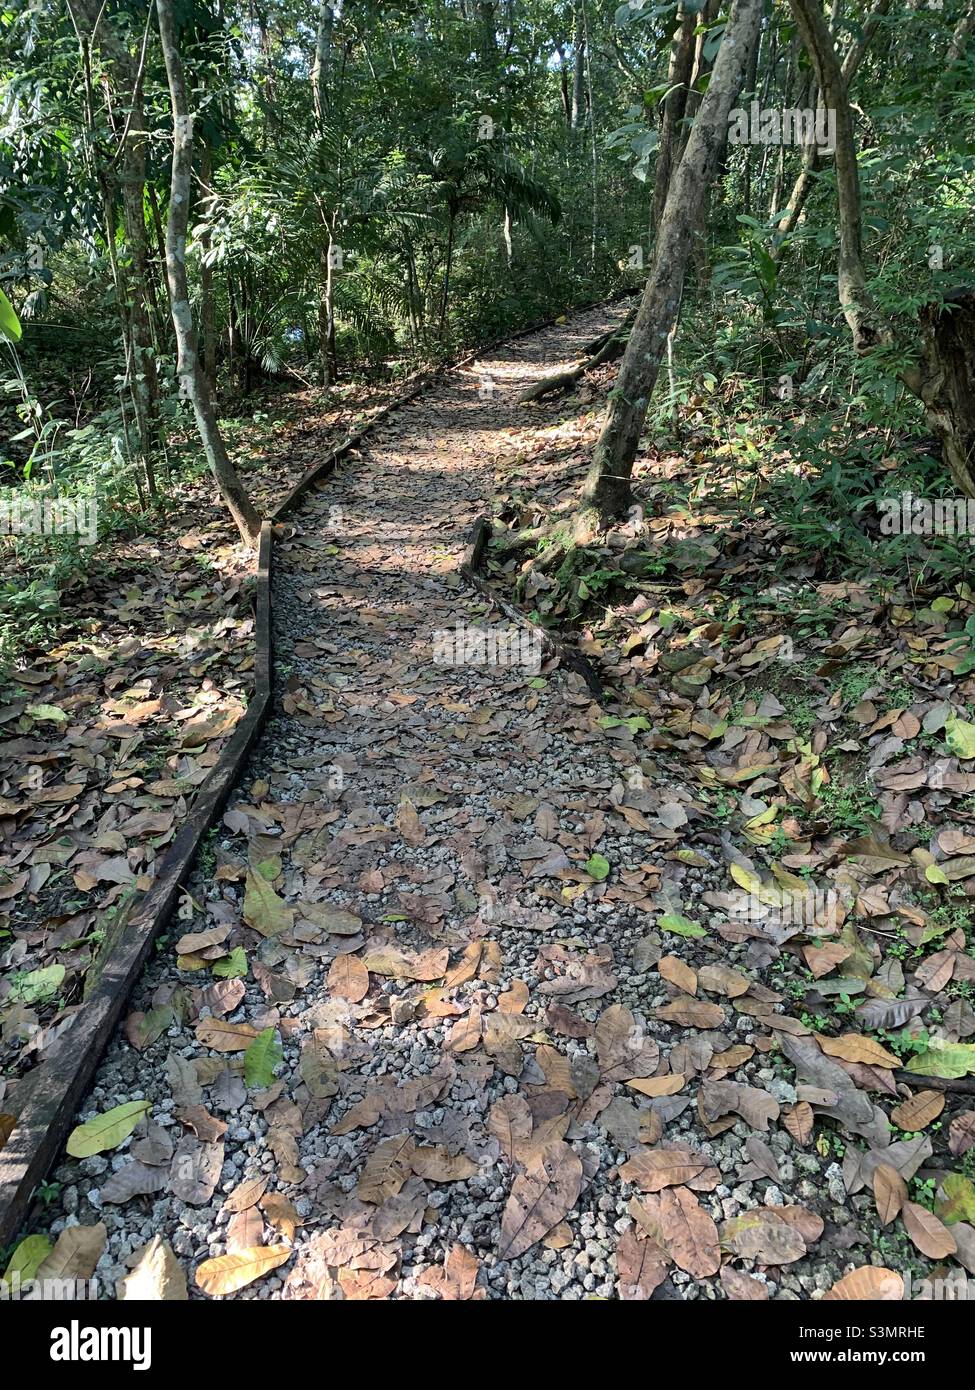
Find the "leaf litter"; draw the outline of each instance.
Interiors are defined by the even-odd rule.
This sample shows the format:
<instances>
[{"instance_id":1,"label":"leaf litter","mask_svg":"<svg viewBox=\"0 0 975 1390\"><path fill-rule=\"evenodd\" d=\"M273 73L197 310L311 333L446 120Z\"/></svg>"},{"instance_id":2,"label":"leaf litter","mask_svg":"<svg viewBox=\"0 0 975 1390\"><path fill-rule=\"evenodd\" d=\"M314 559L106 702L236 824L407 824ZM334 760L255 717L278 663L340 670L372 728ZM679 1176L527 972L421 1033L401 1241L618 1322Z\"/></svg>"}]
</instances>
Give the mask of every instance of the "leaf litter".
<instances>
[{"instance_id":1,"label":"leaf litter","mask_svg":"<svg viewBox=\"0 0 975 1390\"><path fill-rule=\"evenodd\" d=\"M826 740L796 726L773 695L727 705L710 656L718 632L702 632L679 681L636 684L654 633L616 665L638 713L609 719L573 672L440 664L431 658L435 632L501 621L452 571L500 447L573 434L573 425L517 423L503 397L466 422L471 382L459 375L381 427L352 469L310 498L281 541L276 607L280 710L226 811L208 863L196 866L173 937L146 973L133 1012L112 1045L59 1174L80 1223L61 1230L67 1198L33 1223L56 1236L44 1261L105 1271L119 1287L156 1297L415 1298L890 1297L919 1258L971 1268L973 1213L960 1162L975 1142L971 1108L944 1081L975 1075L975 1019L967 1000L975 969L962 916L929 893L975 878L975 836L944 816L975 779L951 701L917 698L890 716L824 698L818 717L830 735L848 719L867 734L882 809L860 833L839 833L822 811ZM946 732L950 754L936 786L908 748L915 727ZM524 372L566 342L565 332L521 344L511 359ZM855 621L830 660L867 647ZM748 637L729 659L755 677ZM737 799L734 818L715 817L721 797ZM30 1011L37 979L10 1008ZM325 556L314 539L327 533L339 553ZM92 858L84 874L114 882Z\"/></svg>"}]
</instances>

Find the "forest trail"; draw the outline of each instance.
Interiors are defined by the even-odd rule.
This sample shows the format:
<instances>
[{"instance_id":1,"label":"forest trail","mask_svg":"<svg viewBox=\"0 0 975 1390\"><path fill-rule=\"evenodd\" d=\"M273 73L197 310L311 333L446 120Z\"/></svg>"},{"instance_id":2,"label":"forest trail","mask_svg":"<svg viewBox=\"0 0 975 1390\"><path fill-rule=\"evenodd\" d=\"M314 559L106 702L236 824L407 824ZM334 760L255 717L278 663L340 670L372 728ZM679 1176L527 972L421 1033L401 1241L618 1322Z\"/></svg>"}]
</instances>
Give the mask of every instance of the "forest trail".
<instances>
[{"instance_id":1,"label":"forest trail","mask_svg":"<svg viewBox=\"0 0 975 1390\"><path fill-rule=\"evenodd\" d=\"M821 1166L781 1127L758 1137L795 1089L766 1071L748 1091L764 1097L768 1113L711 1127L693 1106L700 1073L747 1083L764 1065L757 1020L732 1008L728 945L650 936L662 845L613 813L629 763L625 728L607 730L578 675L514 665L435 664L436 633L508 627L456 574L472 521L485 505L507 429L549 428L567 413L557 404L525 413L516 395L624 314L623 308L595 311L502 348L393 415L306 501L275 551L276 710L189 889L196 911L172 929L131 1003L137 1012L176 1002L185 1017L139 1052L130 1044L131 1018L112 1043L78 1121L133 1099L151 1101L150 1121L130 1146L61 1165L61 1189L39 1230L104 1221L109 1239L95 1272L108 1298L155 1234L170 1244L195 1296L235 1290L244 1298L387 1297L513 1298L806 1296L836 1279L848 1248L807 1250L845 1197L836 1168L814 1185ZM719 1265L714 1223L765 1205L760 1278ZM217 955L242 946L250 969L242 980L177 969L176 937L218 928ZM664 1160L687 1165L634 1210L619 1167L665 1135ZM284 1046L276 1074L241 1076L244 1047L265 1028ZM673 1264L645 1232L687 1225ZM647 809L673 801L662 767L642 792ZM696 994L691 953L726 984ZM703 892L700 870L670 863L690 897ZM678 984L684 1011L661 1021L654 1010L673 996L664 979ZM702 1197L682 1211L667 1184L688 1181ZM773 1214L799 1200L797 1226ZM778 1269L775 1235L792 1244ZM753 999L773 1003L753 973ZM242 1273L217 1257L241 1252Z\"/></svg>"}]
</instances>

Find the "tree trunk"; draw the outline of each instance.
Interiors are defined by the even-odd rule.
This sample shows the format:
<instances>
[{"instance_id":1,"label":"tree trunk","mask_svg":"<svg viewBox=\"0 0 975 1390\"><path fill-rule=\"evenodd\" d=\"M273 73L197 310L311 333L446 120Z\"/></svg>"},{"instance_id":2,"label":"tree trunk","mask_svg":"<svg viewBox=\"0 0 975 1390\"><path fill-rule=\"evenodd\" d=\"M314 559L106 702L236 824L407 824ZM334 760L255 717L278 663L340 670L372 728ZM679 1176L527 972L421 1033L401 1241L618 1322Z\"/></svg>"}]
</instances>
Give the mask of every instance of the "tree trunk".
<instances>
[{"instance_id":1,"label":"tree trunk","mask_svg":"<svg viewBox=\"0 0 975 1390\"><path fill-rule=\"evenodd\" d=\"M931 305L921 313L922 342L920 394L928 423L941 440L944 462L957 487L968 497L975 496L975 289L954 291L945 306Z\"/></svg>"},{"instance_id":2,"label":"tree trunk","mask_svg":"<svg viewBox=\"0 0 975 1390\"><path fill-rule=\"evenodd\" d=\"M321 254L320 267L321 281L319 295L319 331L322 386L327 388L338 378L335 339L334 301L334 264L332 236L329 231L325 248Z\"/></svg>"},{"instance_id":3,"label":"tree trunk","mask_svg":"<svg viewBox=\"0 0 975 1390\"><path fill-rule=\"evenodd\" d=\"M694 52L695 15L681 5L679 23L673 39L668 74L668 93L664 102L655 173L651 231L652 239L656 239L665 207L679 141L680 122L685 112Z\"/></svg>"},{"instance_id":4,"label":"tree trunk","mask_svg":"<svg viewBox=\"0 0 975 1390\"><path fill-rule=\"evenodd\" d=\"M832 39L817 0L789 0L802 40L816 72L825 107L836 110L836 178L839 228L838 285L840 303L858 353L896 342L892 327L877 310L870 295L862 259L862 227L854 132L845 81ZM920 314L920 365L901 368L899 375L907 388L922 401L929 424L942 441L945 462L957 486L965 495L975 497L975 408L972 403L975 382L975 292L970 287L956 291L951 302L955 308L932 305Z\"/></svg>"},{"instance_id":5,"label":"tree trunk","mask_svg":"<svg viewBox=\"0 0 975 1390\"><path fill-rule=\"evenodd\" d=\"M789 0L800 36L815 70L823 107L835 112L836 128L835 172L839 215L839 245L837 269L839 300L858 353L892 339L890 329L877 314L868 290L862 257L862 226L860 193L852 115L844 78L827 23L817 0Z\"/></svg>"},{"instance_id":6,"label":"tree trunk","mask_svg":"<svg viewBox=\"0 0 975 1390\"><path fill-rule=\"evenodd\" d=\"M570 127L574 130L578 129L584 117L584 70L585 48L581 0L576 0L574 37L573 42L573 76L571 100L571 112Z\"/></svg>"},{"instance_id":7,"label":"tree trunk","mask_svg":"<svg viewBox=\"0 0 975 1390\"><path fill-rule=\"evenodd\" d=\"M596 449L584 492L580 530L588 529L595 513L602 522L624 511L630 499L630 476L670 328L676 317L693 236L727 134L728 116L740 89L752 48L757 40L764 0L734 0L708 88L672 182L661 223L653 264Z\"/></svg>"},{"instance_id":8,"label":"tree trunk","mask_svg":"<svg viewBox=\"0 0 975 1390\"><path fill-rule=\"evenodd\" d=\"M252 545L260 531L260 518L242 486L219 431L209 386L198 353L196 336L192 320L186 265L186 239L191 190L193 119L189 111L183 69L175 32L172 0L156 0L159 29L170 93L174 126L170 203L166 236L166 260L171 309L178 350L178 371L194 411L200 436L215 481L244 541Z\"/></svg>"},{"instance_id":9,"label":"tree trunk","mask_svg":"<svg viewBox=\"0 0 975 1390\"><path fill-rule=\"evenodd\" d=\"M321 0L316 37L315 51L311 75L314 108L317 124L320 130L324 125L329 105L329 75L334 14L330 0Z\"/></svg>"},{"instance_id":10,"label":"tree trunk","mask_svg":"<svg viewBox=\"0 0 975 1390\"><path fill-rule=\"evenodd\" d=\"M210 233L206 230L201 236L201 253L200 280L201 302L200 312L204 370L211 392L216 392L216 353L215 310L213 290L213 266L206 263L206 255L211 245ZM200 178L203 185L205 199L209 195L213 172L212 148L209 140L205 140L201 159Z\"/></svg>"},{"instance_id":11,"label":"tree trunk","mask_svg":"<svg viewBox=\"0 0 975 1390\"><path fill-rule=\"evenodd\" d=\"M802 165L777 226L777 242L772 251L773 259L779 259L784 239L791 234L798 222L815 181L819 159L819 148L813 141L804 148ZM852 43L842 62L841 74L848 90L851 83L883 18L889 12L891 0L878 0L857 39Z\"/></svg>"}]
</instances>

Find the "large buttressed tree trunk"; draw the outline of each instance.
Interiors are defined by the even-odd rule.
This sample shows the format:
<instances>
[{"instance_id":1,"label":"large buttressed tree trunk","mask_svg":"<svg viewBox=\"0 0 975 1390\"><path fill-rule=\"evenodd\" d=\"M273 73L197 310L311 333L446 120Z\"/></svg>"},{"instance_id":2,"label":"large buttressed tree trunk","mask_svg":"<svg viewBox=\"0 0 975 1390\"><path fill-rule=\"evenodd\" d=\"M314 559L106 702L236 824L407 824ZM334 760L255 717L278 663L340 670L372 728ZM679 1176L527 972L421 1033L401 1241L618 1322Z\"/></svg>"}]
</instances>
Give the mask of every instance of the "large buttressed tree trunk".
<instances>
[{"instance_id":1,"label":"large buttressed tree trunk","mask_svg":"<svg viewBox=\"0 0 975 1390\"><path fill-rule=\"evenodd\" d=\"M210 388L199 355L191 311L186 263L186 243L191 190L193 133L193 119L189 107L173 15L173 0L156 0L159 29L170 92L174 126L170 204L166 235L166 263L172 316L178 347L178 372L192 406L208 463L222 496L245 542L252 543L260 532L260 517L243 488L228 454L219 429Z\"/></svg>"},{"instance_id":2,"label":"large buttressed tree trunk","mask_svg":"<svg viewBox=\"0 0 975 1390\"><path fill-rule=\"evenodd\" d=\"M597 445L584 491L580 530L587 530L595 520L607 521L620 514L630 502L630 476L669 332L675 320L694 233L727 136L728 118L742 84L750 53L758 37L764 0L734 0L710 81L670 186L658 233L653 264Z\"/></svg>"},{"instance_id":3,"label":"large buttressed tree trunk","mask_svg":"<svg viewBox=\"0 0 975 1390\"><path fill-rule=\"evenodd\" d=\"M870 294L863 259L860 191L852 113L847 92L847 78L839 61L830 31L818 0L789 0L800 35L815 70L825 107L835 111L836 129L835 170L838 216L837 280L840 305L852 333L857 353L896 343L893 328L876 309ZM946 464L956 485L965 495L975 497L975 407L971 404L975 374L975 289L968 287L955 292L945 305L933 304L921 316L919 340L901 346L917 349L919 365L900 370L900 380L924 405L928 423L941 441ZM948 65L961 55L967 35L963 21L954 31Z\"/></svg>"}]
</instances>

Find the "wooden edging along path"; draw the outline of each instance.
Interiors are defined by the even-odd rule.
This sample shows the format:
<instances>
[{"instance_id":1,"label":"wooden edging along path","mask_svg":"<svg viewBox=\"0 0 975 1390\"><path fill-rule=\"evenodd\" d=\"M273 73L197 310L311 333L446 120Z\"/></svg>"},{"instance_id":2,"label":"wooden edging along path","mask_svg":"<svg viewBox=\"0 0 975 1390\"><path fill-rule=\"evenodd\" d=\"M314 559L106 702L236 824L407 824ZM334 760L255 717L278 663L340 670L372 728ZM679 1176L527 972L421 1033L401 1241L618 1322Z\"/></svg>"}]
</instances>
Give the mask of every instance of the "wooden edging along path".
<instances>
[{"instance_id":1,"label":"wooden edging along path","mask_svg":"<svg viewBox=\"0 0 975 1390\"><path fill-rule=\"evenodd\" d=\"M556 325L555 317L482 345L459 360L417 375L398 396L380 409L312 466L262 522L256 575L254 690L245 712L218 761L195 796L182 827L163 858L151 887L128 915L89 994L39 1064L16 1083L12 1100L16 1123L0 1153L0 1250L13 1242L23 1224L36 1189L55 1162L76 1113L156 939L173 913L203 838L216 823L271 709L273 649L271 615L271 580L274 526L290 514L312 486L333 474L339 460L353 450L374 427L445 377L496 347ZM477 576L461 567L466 578L507 612L507 605ZM574 316L629 297L630 291L569 311ZM548 648L558 650L555 641L545 634ZM516 621L534 627L520 612ZM565 663L579 669L568 652Z\"/></svg>"}]
</instances>

